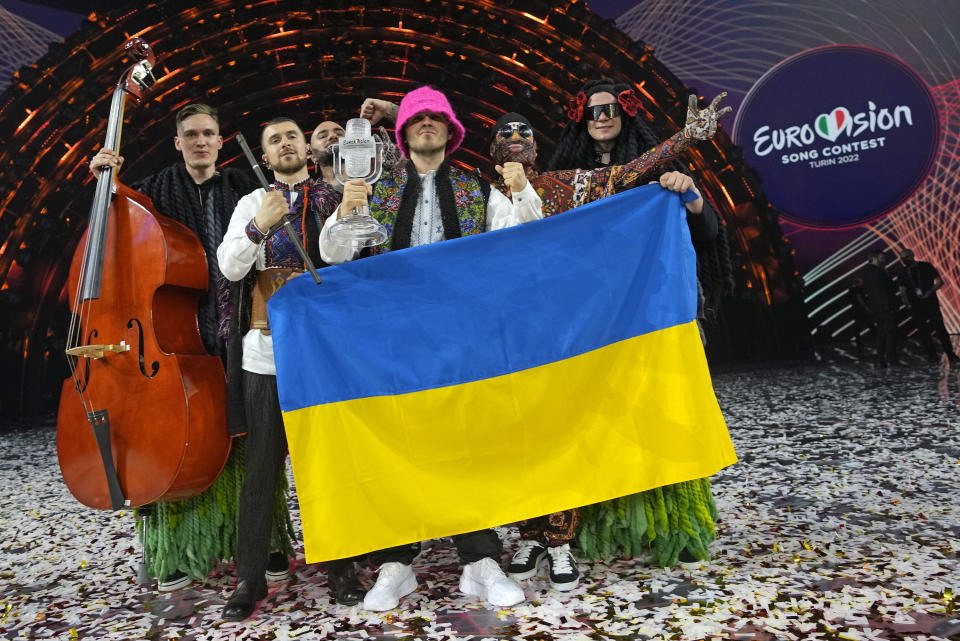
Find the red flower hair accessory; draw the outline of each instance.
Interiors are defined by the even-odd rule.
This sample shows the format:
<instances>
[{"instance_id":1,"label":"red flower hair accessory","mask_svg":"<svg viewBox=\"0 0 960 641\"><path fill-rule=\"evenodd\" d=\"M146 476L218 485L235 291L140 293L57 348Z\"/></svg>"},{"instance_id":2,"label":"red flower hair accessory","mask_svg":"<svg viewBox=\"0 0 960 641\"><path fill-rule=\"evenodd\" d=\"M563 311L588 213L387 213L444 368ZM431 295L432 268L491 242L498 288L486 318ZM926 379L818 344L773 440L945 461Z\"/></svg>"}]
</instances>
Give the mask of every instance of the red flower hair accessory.
<instances>
[{"instance_id":1,"label":"red flower hair accessory","mask_svg":"<svg viewBox=\"0 0 960 641\"><path fill-rule=\"evenodd\" d=\"M583 115L583 110L587 100L586 94L581 91L574 97L569 100L568 117L575 122L581 122Z\"/></svg>"},{"instance_id":2,"label":"red flower hair accessory","mask_svg":"<svg viewBox=\"0 0 960 641\"><path fill-rule=\"evenodd\" d=\"M632 89L628 89L618 94L618 102L625 113L632 117L636 115L643 103L641 103Z\"/></svg>"}]
</instances>

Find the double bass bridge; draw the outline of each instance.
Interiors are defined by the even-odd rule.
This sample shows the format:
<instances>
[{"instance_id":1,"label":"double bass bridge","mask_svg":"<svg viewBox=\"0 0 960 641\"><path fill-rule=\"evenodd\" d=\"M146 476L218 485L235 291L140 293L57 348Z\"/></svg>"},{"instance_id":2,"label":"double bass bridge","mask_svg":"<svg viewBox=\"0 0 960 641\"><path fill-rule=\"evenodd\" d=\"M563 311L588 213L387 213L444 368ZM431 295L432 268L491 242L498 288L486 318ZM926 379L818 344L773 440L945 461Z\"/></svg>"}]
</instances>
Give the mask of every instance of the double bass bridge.
<instances>
[{"instance_id":1,"label":"double bass bridge","mask_svg":"<svg viewBox=\"0 0 960 641\"><path fill-rule=\"evenodd\" d=\"M76 357L98 359L103 358L109 353L122 353L130 350L130 345L123 341L119 344L91 344L74 347L66 350L67 355Z\"/></svg>"}]
</instances>

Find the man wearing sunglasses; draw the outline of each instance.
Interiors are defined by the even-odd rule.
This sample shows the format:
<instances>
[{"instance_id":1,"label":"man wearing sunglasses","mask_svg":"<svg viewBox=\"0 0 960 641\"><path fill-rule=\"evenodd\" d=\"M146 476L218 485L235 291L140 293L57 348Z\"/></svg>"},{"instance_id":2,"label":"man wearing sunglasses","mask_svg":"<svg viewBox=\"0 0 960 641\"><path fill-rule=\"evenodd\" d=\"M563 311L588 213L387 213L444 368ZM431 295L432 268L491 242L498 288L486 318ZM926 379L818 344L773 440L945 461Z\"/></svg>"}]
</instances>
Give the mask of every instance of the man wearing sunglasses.
<instances>
[{"instance_id":1,"label":"man wearing sunglasses","mask_svg":"<svg viewBox=\"0 0 960 641\"><path fill-rule=\"evenodd\" d=\"M637 185L698 140L708 139L715 134L718 119L730 112L729 108L717 110L722 94L705 109L698 109L695 95L689 100L687 121L683 130L626 164L589 170L578 169L541 172L536 170L537 144L532 127L526 117L518 113L505 113L493 126L489 151L492 159L498 166L508 162L523 164L529 182L541 197L544 216L558 214ZM508 574L517 581L534 577L545 562L550 586L557 591L573 590L579 583L579 570L568 546L576 535L580 510L573 509L519 522L520 542L507 570ZM604 103L586 108L592 121L597 123L597 135L608 138L619 133L619 104ZM716 216L704 217L702 197L687 205L692 233L711 240L717 233ZM667 172L660 176L660 186L678 192L695 189L692 179L680 172ZM509 189L499 180L497 187L509 195Z\"/></svg>"},{"instance_id":2,"label":"man wearing sunglasses","mask_svg":"<svg viewBox=\"0 0 960 641\"><path fill-rule=\"evenodd\" d=\"M690 97L685 128L623 165L605 166L594 169L580 168L538 172L535 165L537 157L537 145L533 130L528 120L519 113L507 113L498 120L492 131L489 153L497 165L516 161L524 166L527 177L542 199L544 216L550 216L641 184L697 141L709 139L716 133L717 120L730 112L730 108L716 109L725 94L721 94L704 109L699 109L695 95ZM619 116L610 119L607 115L620 113L618 104L605 103L586 108L590 118L597 114L597 119L589 121L588 126L596 129L598 136L605 138L616 135L620 129ZM659 178L660 186L681 193L691 188L700 195L691 178L681 172L671 171L662 174ZM716 218L704 216L704 236L716 235ZM686 204L688 211L693 214L702 214L705 202L702 197Z\"/></svg>"},{"instance_id":3,"label":"man wearing sunglasses","mask_svg":"<svg viewBox=\"0 0 960 641\"><path fill-rule=\"evenodd\" d=\"M567 122L548 165L549 170L574 170L582 181L584 170L607 168L614 170L609 175L597 174L590 179L595 189L607 178L619 183L636 179L635 169L640 169L644 179L650 177L649 169L633 166L634 161L651 162L662 168L685 148L673 149L675 144L688 145L694 140L711 138L715 133L717 120L733 110L729 107L716 109L726 93L717 96L705 110L698 110L695 96L689 97L687 121L683 131L663 143L642 117L642 104L631 86L616 83L608 77L588 81L570 101ZM685 205L689 212L700 216L688 217L695 244L712 243L718 234L717 216L708 202L700 198ZM679 171L671 171L660 176L661 186L682 193L691 188L698 192L691 177ZM616 171L616 166L630 167L625 173ZM618 184L616 191L634 185ZM647 150L656 152L649 158ZM679 162L673 165L679 170Z\"/></svg>"},{"instance_id":4,"label":"man wearing sunglasses","mask_svg":"<svg viewBox=\"0 0 960 641\"><path fill-rule=\"evenodd\" d=\"M372 188L361 180L348 182L344 187L343 200L337 216L369 203L370 213L389 230L389 238L370 253L393 251L511 226L542 217L540 200L526 179L522 165L509 161L497 169L512 193L512 199L482 183L477 176L464 172L451 164L447 157L461 145L465 131L444 94L429 87L422 87L407 94L398 107L384 101L368 99L361 109L361 116L376 121L385 114L396 118L396 143L408 163L384 172ZM503 548L496 533L488 529L452 537L464 566L459 585L461 592L479 597L495 607L508 607L524 601L523 589L503 573L498 561ZM390 610L397 606L401 598L416 589L417 583L412 564L420 549L420 543L370 553L370 561L380 567L375 585L364 598L363 609L375 611ZM320 256L329 264L341 263L358 257L356 249L337 245L330 240L326 224L320 238Z\"/></svg>"}]
</instances>

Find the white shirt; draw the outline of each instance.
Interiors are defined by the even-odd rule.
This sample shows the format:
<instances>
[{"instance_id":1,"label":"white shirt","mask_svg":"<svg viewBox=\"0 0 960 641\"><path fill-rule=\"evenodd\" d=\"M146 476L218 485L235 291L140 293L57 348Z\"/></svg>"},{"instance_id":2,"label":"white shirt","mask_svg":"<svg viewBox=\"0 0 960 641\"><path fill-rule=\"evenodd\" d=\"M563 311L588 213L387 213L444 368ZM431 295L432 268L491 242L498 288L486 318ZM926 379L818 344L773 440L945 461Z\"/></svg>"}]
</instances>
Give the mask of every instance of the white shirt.
<instances>
[{"instance_id":1,"label":"white shirt","mask_svg":"<svg viewBox=\"0 0 960 641\"><path fill-rule=\"evenodd\" d=\"M266 268L265 253L262 244L255 243L247 236L246 227L259 211L266 191L260 188L241 198L234 210L224 238L217 250L217 256L221 272L229 281L238 281L244 278L254 266L259 271ZM249 329L244 336L243 341L242 370L264 375L276 375L272 339L270 335L265 335L258 329ZM295 203L300 193L291 190L290 194L291 204ZM242 304L248 304L245 300Z\"/></svg>"},{"instance_id":2,"label":"white shirt","mask_svg":"<svg viewBox=\"0 0 960 641\"><path fill-rule=\"evenodd\" d=\"M539 196L528 181L524 189L512 195L512 201L495 188L491 188L486 211L486 231L501 229L542 218L542 202ZM411 246L415 246L434 243L445 239L440 211L440 205L435 188L435 169L420 175L422 186L420 199L417 204L411 235ZM337 264L353 260L358 253L358 249L336 244L329 238L328 227L337 219L336 212L325 223L320 235L320 255L327 264Z\"/></svg>"}]
</instances>

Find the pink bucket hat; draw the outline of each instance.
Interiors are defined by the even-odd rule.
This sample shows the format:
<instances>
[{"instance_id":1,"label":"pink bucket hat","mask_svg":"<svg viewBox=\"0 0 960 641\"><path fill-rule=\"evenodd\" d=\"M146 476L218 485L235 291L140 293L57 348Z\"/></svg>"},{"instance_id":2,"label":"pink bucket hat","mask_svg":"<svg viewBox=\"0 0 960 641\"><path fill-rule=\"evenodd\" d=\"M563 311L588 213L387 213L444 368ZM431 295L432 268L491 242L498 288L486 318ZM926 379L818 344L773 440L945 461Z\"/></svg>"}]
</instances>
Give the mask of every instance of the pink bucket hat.
<instances>
[{"instance_id":1,"label":"pink bucket hat","mask_svg":"<svg viewBox=\"0 0 960 641\"><path fill-rule=\"evenodd\" d=\"M400 103L396 123L396 142L403 156L409 159L409 154L403 140L403 132L405 124L414 116L421 112L426 111L442 114L449 120L451 137L448 141L445 153L450 154L458 148L463 141L465 130L457 118L449 102L443 93L427 86L423 86L406 94Z\"/></svg>"}]
</instances>

